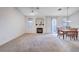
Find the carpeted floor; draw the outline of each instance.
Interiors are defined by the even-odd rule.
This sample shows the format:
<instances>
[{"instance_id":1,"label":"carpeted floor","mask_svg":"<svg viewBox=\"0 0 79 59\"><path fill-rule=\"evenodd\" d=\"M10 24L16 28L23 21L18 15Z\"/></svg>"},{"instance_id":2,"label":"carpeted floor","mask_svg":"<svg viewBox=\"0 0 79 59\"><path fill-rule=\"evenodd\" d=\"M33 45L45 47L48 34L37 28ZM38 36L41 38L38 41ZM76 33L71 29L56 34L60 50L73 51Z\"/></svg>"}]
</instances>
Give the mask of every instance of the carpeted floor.
<instances>
[{"instance_id":1,"label":"carpeted floor","mask_svg":"<svg viewBox=\"0 0 79 59\"><path fill-rule=\"evenodd\" d=\"M60 38L53 36L55 35L49 34L26 34L22 35L22 36L7 43L1 46L0 47L0 52L66 52L75 51L79 51L79 40L76 41L72 40L73 41L66 39L68 40L65 39L64 41L62 38L58 39Z\"/></svg>"}]
</instances>

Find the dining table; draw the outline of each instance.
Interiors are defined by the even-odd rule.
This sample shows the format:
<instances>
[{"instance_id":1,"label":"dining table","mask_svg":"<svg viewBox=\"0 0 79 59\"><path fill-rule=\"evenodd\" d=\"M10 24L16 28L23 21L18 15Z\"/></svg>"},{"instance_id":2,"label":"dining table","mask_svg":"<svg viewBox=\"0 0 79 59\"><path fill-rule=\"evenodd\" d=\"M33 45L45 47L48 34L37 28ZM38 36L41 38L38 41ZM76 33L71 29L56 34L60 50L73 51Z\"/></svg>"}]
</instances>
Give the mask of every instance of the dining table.
<instances>
[{"instance_id":1,"label":"dining table","mask_svg":"<svg viewBox=\"0 0 79 59\"><path fill-rule=\"evenodd\" d=\"M79 30L75 30L67 29L62 29L63 35L63 40L66 35L67 37L67 33L72 32L73 35L73 32L77 34L74 35L75 38L75 35L77 39Z\"/></svg>"}]
</instances>

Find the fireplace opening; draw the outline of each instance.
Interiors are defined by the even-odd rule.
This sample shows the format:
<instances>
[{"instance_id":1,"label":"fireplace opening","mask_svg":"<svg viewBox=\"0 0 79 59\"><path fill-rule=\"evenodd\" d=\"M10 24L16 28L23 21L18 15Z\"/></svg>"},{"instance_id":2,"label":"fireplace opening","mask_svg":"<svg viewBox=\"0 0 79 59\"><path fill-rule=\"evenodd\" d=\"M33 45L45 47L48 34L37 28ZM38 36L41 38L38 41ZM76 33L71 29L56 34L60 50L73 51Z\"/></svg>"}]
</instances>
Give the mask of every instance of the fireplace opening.
<instances>
[{"instance_id":1,"label":"fireplace opening","mask_svg":"<svg viewBox=\"0 0 79 59\"><path fill-rule=\"evenodd\" d=\"M37 33L43 33L43 28L37 28Z\"/></svg>"}]
</instances>

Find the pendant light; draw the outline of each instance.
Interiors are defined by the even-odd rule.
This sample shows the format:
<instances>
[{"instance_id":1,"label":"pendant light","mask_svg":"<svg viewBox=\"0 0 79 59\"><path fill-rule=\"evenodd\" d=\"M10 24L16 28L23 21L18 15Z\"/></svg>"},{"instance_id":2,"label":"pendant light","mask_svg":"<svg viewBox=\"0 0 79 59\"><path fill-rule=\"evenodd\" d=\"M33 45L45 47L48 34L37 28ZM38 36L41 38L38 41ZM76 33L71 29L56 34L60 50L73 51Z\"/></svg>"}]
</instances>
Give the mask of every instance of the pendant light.
<instances>
[{"instance_id":1,"label":"pendant light","mask_svg":"<svg viewBox=\"0 0 79 59\"><path fill-rule=\"evenodd\" d=\"M71 21L69 19L69 7L67 7L67 18L65 22L67 23L67 26L65 27L69 28L70 27L70 23Z\"/></svg>"},{"instance_id":2,"label":"pendant light","mask_svg":"<svg viewBox=\"0 0 79 59\"><path fill-rule=\"evenodd\" d=\"M69 7L67 7L67 22L70 23L71 21L69 19Z\"/></svg>"}]
</instances>

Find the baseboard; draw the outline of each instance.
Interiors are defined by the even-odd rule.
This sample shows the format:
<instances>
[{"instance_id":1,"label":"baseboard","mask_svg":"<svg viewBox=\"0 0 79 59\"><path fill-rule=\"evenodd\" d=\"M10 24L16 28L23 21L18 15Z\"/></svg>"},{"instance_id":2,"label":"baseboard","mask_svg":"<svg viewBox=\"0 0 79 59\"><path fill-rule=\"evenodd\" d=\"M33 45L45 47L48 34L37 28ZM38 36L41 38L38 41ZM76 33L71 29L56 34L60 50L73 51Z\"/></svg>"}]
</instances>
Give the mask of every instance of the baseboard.
<instances>
[{"instance_id":1,"label":"baseboard","mask_svg":"<svg viewBox=\"0 0 79 59\"><path fill-rule=\"evenodd\" d=\"M6 41L5 41L2 43L0 45L1 46L7 43L20 37L26 33L22 33L24 34L17 35L15 38L9 39Z\"/></svg>"}]
</instances>

